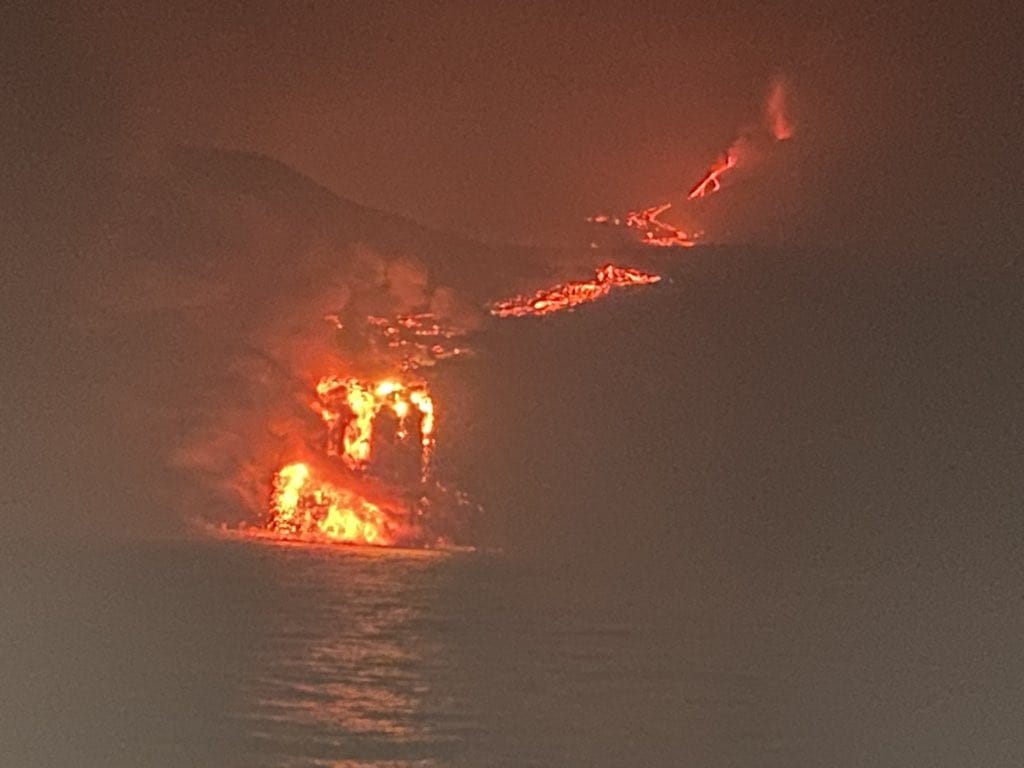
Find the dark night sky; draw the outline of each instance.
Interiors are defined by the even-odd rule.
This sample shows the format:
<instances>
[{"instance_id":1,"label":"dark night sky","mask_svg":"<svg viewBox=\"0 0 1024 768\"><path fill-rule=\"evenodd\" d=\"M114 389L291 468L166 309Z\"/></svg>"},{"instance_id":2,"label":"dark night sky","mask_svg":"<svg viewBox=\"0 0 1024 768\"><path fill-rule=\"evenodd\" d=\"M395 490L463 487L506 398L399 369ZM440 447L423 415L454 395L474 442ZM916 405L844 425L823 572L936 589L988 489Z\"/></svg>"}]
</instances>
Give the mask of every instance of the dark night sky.
<instances>
[{"instance_id":1,"label":"dark night sky","mask_svg":"<svg viewBox=\"0 0 1024 768\"><path fill-rule=\"evenodd\" d=\"M858 510L897 506L908 516L939 508L945 526L962 507L999 527L1021 506L1021 245L1024 240L1019 43L1010 18L952 5L714 3L533 5L374 3L265 6L240 4L23 7L4 23L4 269L7 347L3 385L6 513L37 518L40 504L62 509L26 527L77 529L86 514L89 532L174 530L166 505L149 512L145 451L108 418L127 385L111 370L165 368L160 337L75 337L82 311L77 267L117 220L146 221L124 194L167 147L182 143L255 151L279 159L345 198L484 241L577 246L583 216L664 199L682 191L758 112L768 78L781 72L791 85L797 137L769 167L714 201L709 214L715 240L737 246L723 266L690 260L672 290L608 309L608 317L568 318L499 342L502 357L459 375L476 453L456 452L470 483L497 505L497 527L518 545L580 527L597 510L596 541L619 506L641 498L636 538L682 540L705 524L707 541L769 526L788 510L782 531L800 540ZM511 506L537 509L547 498L567 516L555 522L533 514L527 535L512 522ZM479 402L501 380L492 411ZM685 498L691 518L665 512ZM123 471L125 484L94 481ZM594 407L611 414L596 429Z\"/></svg>"}]
</instances>

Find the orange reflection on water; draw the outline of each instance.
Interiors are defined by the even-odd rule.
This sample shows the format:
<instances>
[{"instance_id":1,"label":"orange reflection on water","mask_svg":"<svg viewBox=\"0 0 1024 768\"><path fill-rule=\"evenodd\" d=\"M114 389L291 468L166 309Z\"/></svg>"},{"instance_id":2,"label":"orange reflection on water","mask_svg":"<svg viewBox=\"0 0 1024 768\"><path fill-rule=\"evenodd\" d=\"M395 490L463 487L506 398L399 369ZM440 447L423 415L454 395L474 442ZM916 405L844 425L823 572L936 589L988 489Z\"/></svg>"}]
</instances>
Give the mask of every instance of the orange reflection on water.
<instances>
[{"instance_id":1,"label":"orange reflection on water","mask_svg":"<svg viewBox=\"0 0 1024 768\"><path fill-rule=\"evenodd\" d=\"M273 556L266 561L277 573L276 583L266 596L269 640L257 652L261 671L247 690L247 721L252 740L273 750L288 749L287 764L344 766L371 765L423 766L422 756L447 738L434 725L447 720L436 711L444 703L426 676L442 649L421 629L435 611L420 588L426 573L450 556L443 552L354 546L341 552L335 547L267 541ZM421 757L413 762L394 758L413 752Z\"/></svg>"}]
</instances>

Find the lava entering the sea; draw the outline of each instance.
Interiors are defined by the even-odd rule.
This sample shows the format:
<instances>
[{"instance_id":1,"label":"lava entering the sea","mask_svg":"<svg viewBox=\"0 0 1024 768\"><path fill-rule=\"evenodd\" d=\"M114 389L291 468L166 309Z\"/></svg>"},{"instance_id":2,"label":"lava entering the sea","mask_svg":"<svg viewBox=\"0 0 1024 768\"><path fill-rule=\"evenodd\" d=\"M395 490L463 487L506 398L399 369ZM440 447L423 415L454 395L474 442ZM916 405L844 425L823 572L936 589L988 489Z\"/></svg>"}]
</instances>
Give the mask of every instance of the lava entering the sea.
<instances>
[{"instance_id":1,"label":"lava entering the sea","mask_svg":"<svg viewBox=\"0 0 1024 768\"><path fill-rule=\"evenodd\" d=\"M422 301L428 275L407 265L403 270L380 269L381 274L412 274L410 291L421 298L403 303L406 313L362 315L348 326L339 315L327 315L340 339L354 342L349 361L373 361L373 370L396 372L383 378L351 375L364 367L330 365L345 372L321 376L312 386L311 408L319 418L321 433L318 442L307 435L270 475L269 502L263 525L244 529L245 533L271 539L384 546L433 546L447 542L432 517L445 517L441 509L470 504L464 495L432 477L436 424L435 402L418 371L469 352L461 342L469 333L444 310L445 304ZM496 318L542 317L596 301L621 288L659 283L661 276L635 268L605 264L590 279L571 281L491 303L485 308ZM793 125L786 112L786 93L781 79L772 82L765 105L765 123L756 134L748 127L687 193L684 201L698 201L723 189L721 176L735 167L758 138L784 141L793 135ZM620 216L592 216L588 222L632 229L643 245L666 248L694 246L703 232L683 229L661 219L673 205L669 201Z\"/></svg>"},{"instance_id":2,"label":"lava entering the sea","mask_svg":"<svg viewBox=\"0 0 1024 768\"><path fill-rule=\"evenodd\" d=\"M365 326L386 350L397 353L400 375L373 380L344 375L325 375L315 383L310 408L319 418L323 432L319 446L309 445L273 471L266 518L261 526L244 530L253 536L280 540L384 546L433 546L446 542L423 513L439 500L442 504L467 506L466 496L433 480L431 474L436 422L435 402L424 381L405 378L419 366L466 353L466 348L451 345L462 333L442 327L430 314L403 315L393 320L370 315ZM592 280L570 282L526 296L517 296L491 305L490 312L497 317L542 316L599 299L615 288L656 283L661 277L635 269L607 265L599 269ZM345 326L336 315L327 317L340 333Z\"/></svg>"},{"instance_id":3,"label":"lava entering the sea","mask_svg":"<svg viewBox=\"0 0 1024 768\"><path fill-rule=\"evenodd\" d=\"M336 542L385 546L394 544L405 531L406 526L401 517L390 513L353 491L316 477L308 464L297 462L282 467L274 473L270 503L270 515L262 534L288 540Z\"/></svg>"},{"instance_id":4,"label":"lava entering the sea","mask_svg":"<svg viewBox=\"0 0 1024 768\"><path fill-rule=\"evenodd\" d=\"M287 462L273 473L267 516L261 528L248 528L246 532L259 537L312 542L376 545L432 545L442 543L444 538L427 530L421 518L431 496L444 487L429 488L431 454L434 446L435 404L423 381L407 383L391 377L374 382L332 375L321 378L314 387L315 397L310 406L326 428L320 455L313 460L301 458Z\"/></svg>"}]
</instances>

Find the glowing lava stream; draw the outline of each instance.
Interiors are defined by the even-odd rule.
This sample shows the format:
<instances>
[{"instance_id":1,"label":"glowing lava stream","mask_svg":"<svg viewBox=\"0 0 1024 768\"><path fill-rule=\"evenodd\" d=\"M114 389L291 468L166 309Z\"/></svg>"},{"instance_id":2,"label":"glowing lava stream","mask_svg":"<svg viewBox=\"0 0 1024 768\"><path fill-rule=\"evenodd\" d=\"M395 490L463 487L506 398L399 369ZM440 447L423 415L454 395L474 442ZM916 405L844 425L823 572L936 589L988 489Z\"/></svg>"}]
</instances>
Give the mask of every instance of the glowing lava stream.
<instances>
[{"instance_id":1,"label":"glowing lava stream","mask_svg":"<svg viewBox=\"0 0 1024 768\"><path fill-rule=\"evenodd\" d=\"M666 222L659 220L661 215L672 208L671 202L639 211L629 212L624 221L620 218L606 215L599 215L587 218L588 223L607 224L635 229L640 233L644 245L666 247L693 247L701 233L689 233Z\"/></svg>"},{"instance_id":2,"label":"glowing lava stream","mask_svg":"<svg viewBox=\"0 0 1024 768\"><path fill-rule=\"evenodd\" d=\"M656 283L661 279L659 275L647 273L637 269L619 267L609 264L599 269L594 279L587 281L573 281L539 291L531 296L520 295L493 304L490 311L494 315L503 318L510 317L541 316L572 308L581 304L594 301L608 295L612 288Z\"/></svg>"},{"instance_id":3,"label":"glowing lava stream","mask_svg":"<svg viewBox=\"0 0 1024 768\"><path fill-rule=\"evenodd\" d=\"M602 215L590 217L586 221L599 224L608 224L636 229L640 234L642 243L649 246L668 247L677 246L688 247L694 245L703 232L688 233L660 220L660 216L673 206L668 202L630 213L625 217ZM706 171L704 175L688 192L686 199L691 201L707 197L723 189L721 177L727 171L737 166L739 150L756 138L757 129L749 125L739 133L723 156ZM794 136L794 125L788 114L786 81L777 75L771 82L764 104L764 119L767 130L776 143L788 140Z\"/></svg>"},{"instance_id":4,"label":"glowing lava stream","mask_svg":"<svg viewBox=\"0 0 1024 768\"><path fill-rule=\"evenodd\" d=\"M721 189L720 176L726 171L736 166L736 157L731 153L727 153L722 160L711 167L697 184L692 188L688 194L687 199L692 200L705 197Z\"/></svg>"}]
</instances>

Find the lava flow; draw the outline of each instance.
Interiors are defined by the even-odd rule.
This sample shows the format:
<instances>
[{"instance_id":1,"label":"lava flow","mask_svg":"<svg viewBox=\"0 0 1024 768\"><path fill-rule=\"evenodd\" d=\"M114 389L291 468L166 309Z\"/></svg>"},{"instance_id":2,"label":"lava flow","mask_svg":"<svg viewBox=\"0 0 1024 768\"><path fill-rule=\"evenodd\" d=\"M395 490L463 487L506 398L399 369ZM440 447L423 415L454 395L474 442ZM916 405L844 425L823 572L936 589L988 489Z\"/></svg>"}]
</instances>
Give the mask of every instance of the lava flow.
<instances>
[{"instance_id":1,"label":"lava flow","mask_svg":"<svg viewBox=\"0 0 1024 768\"><path fill-rule=\"evenodd\" d=\"M266 533L281 539L352 543L385 546L394 544L403 527L395 517L353 491L313 477L309 464L297 462L282 467L274 474L270 505L270 516L265 529Z\"/></svg>"},{"instance_id":2,"label":"lava flow","mask_svg":"<svg viewBox=\"0 0 1024 768\"><path fill-rule=\"evenodd\" d=\"M427 530L423 514L432 497L450 495L459 506L467 503L464 495L431 480L431 459L435 444L435 403L423 381L406 381L393 377L369 382L352 376L326 375L314 384L311 406L325 430L316 461L295 457L273 472L267 517L262 526L245 531L257 537L284 540L381 546L439 544L444 539ZM608 265L598 270L593 280L566 283L528 296L518 296L493 304L490 312L499 317L541 316L601 298L615 288L656 283L661 277L634 269ZM367 327L379 329L388 348L402 352L428 353L432 361L463 352L452 352L440 342L461 335L440 327L429 315L407 315L394 321L370 316ZM416 366L406 357L398 367L406 371ZM340 319L330 316L338 331L344 329Z\"/></svg>"},{"instance_id":3,"label":"lava flow","mask_svg":"<svg viewBox=\"0 0 1024 768\"><path fill-rule=\"evenodd\" d=\"M787 91L784 79L777 77L771 81L763 109L764 121L763 126L748 126L740 131L725 153L710 167L686 195L686 201L693 201L708 197L722 189L721 176L739 164L739 156L758 148L764 150L765 126L775 142L785 141L793 137L794 129L787 108ZM587 222L627 227L640 233L640 242L646 246L667 247L692 247L703 233L698 231L690 233L661 220L660 216L672 208L672 202L666 202L635 212L630 212L625 217L603 215L588 217Z\"/></svg>"},{"instance_id":4,"label":"lava flow","mask_svg":"<svg viewBox=\"0 0 1024 768\"><path fill-rule=\"evenodd\" d=\"M687 199L692 200L705 197L721 189L720 176L726 171L734 167L737 161L734 154L727 152L722 160L711 166L704 176L688 193Z\"/></svg>"},{"instance_id":5,"label":"lava flow","mask_svg":"<svg viewBox=\"0 0 1024 768\"><path fill-rule=\"evenodd\" d=\"M317 399L311 406L321 417L328 430L326 451L329 456L339 456L351 470L362 471L367 469L373 447L374 427L377 416L385 408L391 411L397 421L394 432L397 441L404 441L411 435L410 412L415 411L417 416L415 429L419 433L421 476L425 479L429 473L430 452L433 446L434 411L433 401L423 385L408 387L395 380L385 380L371 386L352 378L329 376L321 379L316 386Z\"/></svg>"},{"instance_id":6,"label":"lava flow","mask_svg":"<svg viewBox=\"0 0 1024 768\"><path fill-rule=\"evenodd\" d=\"M539 291L531 296L520 295L493 304L490 311L493 315L504 318L510 317L541 316L572 308L584 303L595 301L609 294L612 288L651 284L660 281L660 275L647 273L637 269L619 267L609 264L599 269L592 281L573 281Z\"/></svg>"},{"instance_id":7,"label":"lava flow","mask_svg":"<svg viewBox=\"0 0 1024 768\"><path fill-rule=\"evenodd\" d=\"M325 376L315 386L316 399L310 404L327 430L322 449L327 461L290 461L274 472L267 519L261 528L246 531L257 536L289 540L380 545L437 543L428 537L419 522L430 471L430 458L434 443L435 405L424 384L387 379L372 383L349 377ZM410 493L418 487L423 493Z\"/></svg>"},{"instance_id":8,"label":"lava flow","mask_svg":"<svg viewBox=\"0 0 1024 768\"><path fill-rule=\"evenodd\" d=\"M433 518L445 509L469 504L464 494L432 478L432 457L435 446L435 403L423 380L412 378L418 370L467 353L468 347L458 345L474 326L452 325L452 313L425 311L437 307L422 299L428 282L426 273L407 268L395 274L414 274L413 291L421 300L404 302L405 313L388 317L370 314L346 327L340 315L327 315L340 339L354 341L351 360L372 362L374 370L396 370L396 375L378 379L361 378L347 373L364 368L353 364L341 373L322 376L313 386L312 410L318 415L323 432L318 445L307 435L272 474L267 515L261 527L246 529L251 535L276 539L383 546L432 546L446 542ZM662 277L639 269L606 264L591 279L572 281L488 304L490 315L500 318L541 317L602 299L615 289L658 283ZM765 103L765 124L759 129L747 127L686 195L686 201L700 200L723 189L721 177L751 151L763 149L769 133L774 142L791 138L794 128L785 111L785 91L781 80L774 80ZM624 227L637 232L643 245L659 247L692 247L702 234L672 225L660 218L673 207L667 202L617 217L604 215L589 218L592 223Z\"/></svg>"},{"instance_id":9,"label":"lava flow","mask_svg":"<svg viewBox=\"0 0 1024 768\"><path fill-rule=\"evenodd\" d=\"M624 226L638 231L641 235L642 242L646 245L662 247L693 247L701 233L690 233L661 220L660 216L672 207L670 202L639 211L629 212L624 220L606 215L600 215L587 218L588 222L598 224L609 224L615 226Z\"/></svg>"},{"instance_id":10,"label":"lava flow","mask_svg":"<svg viewBox=\"0 0 1024 768\"><path fill-rule=\"evenodd\" d=\"M379 332L387 347L396 352L400 357L400 369L405 370L412 370L433 365L437 362L466 354L468 350L464 347L451 343L463 335L462 331L440 324L432 313L424 313L402 315L393 320L385 317L371 316L367 319L368 324Z\"/></svg>"},{"instance_id":11,"label":"lava flow","mask_svg":"<svg viewBox=\"0 0 1024 768\"><path fill-rule=\"evenodd\" d=\"M691 247L695 245L700 233L690 234L681 229L660 220L660 215L672 208L671 203L666 203L636 212L629 212L626 221L626 226L642 232L642 242L647 245L662 247Z\"/></svg>"}]
</instances>

